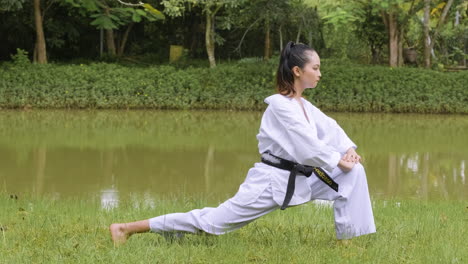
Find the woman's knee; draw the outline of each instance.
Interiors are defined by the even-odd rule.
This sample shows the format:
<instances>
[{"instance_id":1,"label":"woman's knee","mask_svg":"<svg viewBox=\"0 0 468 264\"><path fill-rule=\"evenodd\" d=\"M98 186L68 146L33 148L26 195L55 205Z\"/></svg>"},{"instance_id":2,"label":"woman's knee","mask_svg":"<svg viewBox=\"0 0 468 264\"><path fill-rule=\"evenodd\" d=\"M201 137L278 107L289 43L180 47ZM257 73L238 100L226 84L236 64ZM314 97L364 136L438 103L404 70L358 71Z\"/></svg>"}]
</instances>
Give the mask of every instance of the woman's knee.
<instances>
[{"instance_id":1,"label":"woman's knee","mask_svg":"<svg viewBox=\"0 0 468 264\"><path fill-rule=\"evenodd\" d=\"M365 175L365 170L364 166L360 163L356 163L351 171L352 172L357 173L359 175Z\"/></svg>"}]
</instances>

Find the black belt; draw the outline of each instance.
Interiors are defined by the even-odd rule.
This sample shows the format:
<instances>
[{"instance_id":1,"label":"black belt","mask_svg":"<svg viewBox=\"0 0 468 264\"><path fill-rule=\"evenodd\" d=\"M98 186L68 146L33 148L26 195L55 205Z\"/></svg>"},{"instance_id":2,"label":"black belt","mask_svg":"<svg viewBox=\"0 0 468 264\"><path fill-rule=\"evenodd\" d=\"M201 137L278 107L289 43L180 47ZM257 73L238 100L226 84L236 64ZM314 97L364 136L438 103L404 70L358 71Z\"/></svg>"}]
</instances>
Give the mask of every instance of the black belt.
<instances>
[{"instance_id":1,"label":"black belt","mask_svg":"<svg viewBox=\"0 0 468 264\"><path fill-rule=\"evenodd\" d=\"M276 156L267 151L261 154L261 161L264 163L280 169L291 171L289 176L286 194L282 205L280 210L285 210L293 196L295 188L296 174L299 173L303 174L303 176L310 177L314 173L320 180L326 184L331 188L337 192L339 186L324 170L319 167L315 167L306 165L299 164Z\"/></svg>"}]
</instances>

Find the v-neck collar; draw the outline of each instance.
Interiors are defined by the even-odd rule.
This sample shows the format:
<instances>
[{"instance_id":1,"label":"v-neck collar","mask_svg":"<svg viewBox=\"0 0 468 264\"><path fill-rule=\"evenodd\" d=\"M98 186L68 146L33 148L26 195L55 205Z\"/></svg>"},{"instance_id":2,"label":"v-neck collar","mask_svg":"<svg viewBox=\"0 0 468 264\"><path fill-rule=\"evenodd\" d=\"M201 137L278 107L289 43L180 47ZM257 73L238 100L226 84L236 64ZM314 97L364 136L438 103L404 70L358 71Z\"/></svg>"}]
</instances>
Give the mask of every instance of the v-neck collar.
<instances>
[{"instance_id":1,"label":"v-neck collar","mask_svg":"<svg viewBox=\"0 0 468 264\"><path fill-rule=\"evenodd\" d=\"M269 104L270 103L270 99L275 96L281 96L291 101L292 100L294 100L296 104L298 104L301 111L302 109L302 114L306 119L306 121L310 124L312 124L310 120L311 114L308 110L306 106L307 101L302 97L300 97L302 103L302 107L301 105L298 100L297 100L294 98L277 93L278 94L274 94L264 99L265 103Z\"/></svg>"},{"instance_id":2,"label":"v-neck collar","mask_svg":"<svg viewBox=\"0 0 468 264\"><path fill-rule=\"evenodd\" d=\"M300 104L299 101L294 98L291 98L298 103L303 113L303 114L308 122L310 124L311 124L309 115L307 114L308 112L305 105L305 98L304 100L301 96L300 98L301 102Z\"/></svg>"}]
</instances>

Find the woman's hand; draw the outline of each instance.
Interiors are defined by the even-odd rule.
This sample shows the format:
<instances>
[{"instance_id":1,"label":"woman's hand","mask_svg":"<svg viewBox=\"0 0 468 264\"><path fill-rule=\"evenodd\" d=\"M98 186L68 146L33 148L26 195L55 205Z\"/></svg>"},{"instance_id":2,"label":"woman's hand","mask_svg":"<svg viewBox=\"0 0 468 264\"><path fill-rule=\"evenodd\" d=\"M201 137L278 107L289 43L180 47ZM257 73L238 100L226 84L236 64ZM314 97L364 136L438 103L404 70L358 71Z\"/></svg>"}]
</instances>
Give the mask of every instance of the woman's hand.
<instances>
[{"instance_id":1,"label":"woman's hand","mask_svg":"<svg viewBox=\"0 0 468 264\"><path fill-rule=\"evenodd\" d=\"M349 162L352 162L357 163L361 162L361 157L356 153L355 149L351 147L352 148L349 148L345 155L342 158L342 160Z\"/></svg>"},{"instance_id":2,"label":"woman's hand","mask_svg":"<svg viewBox=\"0 0 468 264\"><path fill-rule=\"evenodd\" d=\"M345 172L349 172L354 166L357 163L350 161L346 161L342 159L341 159L338 164L338 166L341 170Z\"/></svg>"}]
</instances>

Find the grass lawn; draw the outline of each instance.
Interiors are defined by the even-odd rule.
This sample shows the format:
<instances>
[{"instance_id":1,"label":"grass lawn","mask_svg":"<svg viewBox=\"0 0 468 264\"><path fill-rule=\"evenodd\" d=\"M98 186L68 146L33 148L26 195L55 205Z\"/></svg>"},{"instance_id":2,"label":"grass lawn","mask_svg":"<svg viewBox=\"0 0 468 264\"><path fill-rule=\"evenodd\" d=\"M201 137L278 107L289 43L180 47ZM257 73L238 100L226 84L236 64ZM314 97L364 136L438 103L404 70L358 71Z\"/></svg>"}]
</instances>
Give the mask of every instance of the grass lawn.
<instances>
[{"instance_id":1,"label":"grass lawn","mask_svg":"<svg viewBox=\"0 0 468 264\"><path fill-rule=\"evenodd\" d=\"M174 212L183 212L206 206L216 206L216 203L207 203L201 199L183 198L159 201L153 209L145 204L143 199L122 200L117 208L106 210L102 209L99 199L55 199L51 196L11 198L7 192L0 192L0 263L468 263L468 201L374 200L374 214L378 233L356 238L346 245L338 243L335 237L332 207L310 203L282 211L278 210L234 232L222 236L200 235L188 235L175 241L170 241L157 234L136 234L123 246L115 248L110 238L108 227L112 222L125 222L145 219L159 215Z\"/></svg>"}]
</instances>

